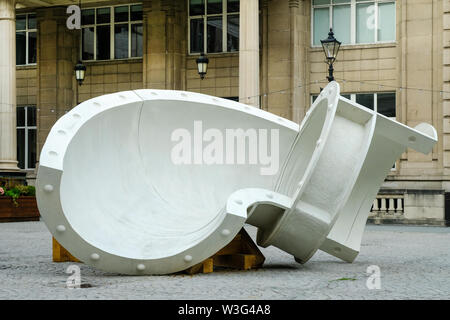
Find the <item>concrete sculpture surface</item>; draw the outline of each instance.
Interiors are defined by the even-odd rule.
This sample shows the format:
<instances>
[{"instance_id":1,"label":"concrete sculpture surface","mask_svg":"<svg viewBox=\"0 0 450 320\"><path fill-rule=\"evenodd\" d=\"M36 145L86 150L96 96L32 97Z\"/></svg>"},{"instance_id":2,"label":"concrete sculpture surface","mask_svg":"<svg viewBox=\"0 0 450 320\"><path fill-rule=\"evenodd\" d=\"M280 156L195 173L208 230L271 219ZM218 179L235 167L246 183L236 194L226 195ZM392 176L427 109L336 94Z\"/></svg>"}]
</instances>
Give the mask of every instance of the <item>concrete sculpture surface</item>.
<instances>
[{"instance_id":1,"label":"concrete sculpture surface","mask_svg":"<svg viewBox=\"0 0 450 320\"><path fill-rule=\"evenodd\" d=\"M168 274L186 269L213 255L231 241L245 223L258 227L257 243L264 247L272 245L293 255L298 262L305 263L319 248L350 263L358 255L364 228L373 199L396 159L409 147L423 153L430 153L438 138L432 125L422 124L413 129L357 104L340 96L339 85L332 81L321 93L308 112L300 126L270 113L232 101L191 92L156 90L135 90L101 96L82 103L58 120L49 134L40 156L37 184L37 199L40 212L47 226L57 241L76 257L87 264L108 271L126 274Z\"/></svg>"}]
</instances>

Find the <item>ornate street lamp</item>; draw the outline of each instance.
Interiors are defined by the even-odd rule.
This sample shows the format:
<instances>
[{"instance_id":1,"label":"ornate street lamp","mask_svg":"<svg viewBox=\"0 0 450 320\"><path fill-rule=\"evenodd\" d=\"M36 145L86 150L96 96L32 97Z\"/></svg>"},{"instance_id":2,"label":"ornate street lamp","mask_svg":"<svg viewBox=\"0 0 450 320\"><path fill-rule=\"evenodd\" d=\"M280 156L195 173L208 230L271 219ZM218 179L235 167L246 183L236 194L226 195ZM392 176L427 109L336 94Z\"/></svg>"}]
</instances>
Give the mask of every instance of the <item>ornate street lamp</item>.
<instances>
[{"instance_id":1,"label":"ornate street lamp","mask_svg":"<svg viewBox=\"0 0 450 320\"><path fill-rule=\"evenodd\" d=\"M209 60L204 53L201 53L200 57L196 59L196 61L198 69L198 74L199 74L201 79L203 80L207 72L207 71Z\"/></svg>"},{"instance_id":2,"label":"ornate street lamp","mask_svg":"<svg viewBox=\"0 0 450 320\"><path fill-rule=\"evenodd\" d=\"M81 86L84 80L85 76L86 66L81 63L83 62L79 61L76 65L74 69L75 73L76 79L79 85Z\"/></svg>"},{"instance_id":3,"label":"ornate street lamp","mask_svg":"<svg viewBox=\"0 0 450 320\"><path fill-rule=\"evenodd\" d=\"M328 35L328 38L324 40L321 40L322 47L326 58L326 62L329 66L329 74L327 78L329 82L334 81L333 70L334 72L333 63L335 62L341 43L342 42L340 42L334 38L334 34L331 27L330 27L330 31Z\"/></svg>"}]
</instances>

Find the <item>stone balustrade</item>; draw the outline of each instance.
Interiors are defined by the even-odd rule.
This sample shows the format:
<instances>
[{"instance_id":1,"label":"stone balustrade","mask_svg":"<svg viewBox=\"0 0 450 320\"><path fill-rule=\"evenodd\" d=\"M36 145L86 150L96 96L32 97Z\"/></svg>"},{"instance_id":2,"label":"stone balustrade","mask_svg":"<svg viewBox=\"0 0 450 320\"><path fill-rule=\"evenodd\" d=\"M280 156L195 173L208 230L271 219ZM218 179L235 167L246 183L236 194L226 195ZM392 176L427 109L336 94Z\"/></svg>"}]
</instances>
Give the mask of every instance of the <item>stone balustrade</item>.
<instances>
[{"instance_id":1,"label":"stone balustrade","mask_svg":"<svg viewBox=\"0 0 450 320\"><path fill-rule=\"evenodd\" d=\"M374 199L370 216L391 215L404 215L404 195L379 195Z\"/></svg>"}]
</instances>

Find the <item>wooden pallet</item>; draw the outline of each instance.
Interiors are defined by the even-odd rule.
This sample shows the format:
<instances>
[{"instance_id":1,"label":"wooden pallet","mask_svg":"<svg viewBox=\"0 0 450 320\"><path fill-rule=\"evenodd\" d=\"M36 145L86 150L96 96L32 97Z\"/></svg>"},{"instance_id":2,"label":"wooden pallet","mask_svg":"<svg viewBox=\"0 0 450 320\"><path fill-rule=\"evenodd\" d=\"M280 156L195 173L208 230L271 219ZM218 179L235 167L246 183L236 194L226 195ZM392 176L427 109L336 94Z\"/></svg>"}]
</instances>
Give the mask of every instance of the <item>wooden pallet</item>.
<instances>
[{"instance_id":1,"label":"wooden pallet","mask_svg":"<svg viewBox=\"0 0 450 320\"><path fill-rule=\"evenodd\" d=\"M214 267L221 267L242 270L248 270L258 268L263 265L265 258L257 246L245 230L246 229L242 229L231 242L211 257L202 262L183 271L188 274L205 273L210 273L214 271Z\"/></svg>"},{"instance_id":2,"label":"wooden pallet","mask_svg":"<svg viewBox=\"0 0 450 320\"><path fill-rule=\"evenodd\" d=\"M242 229L231 242L214 255L206 260L181 272L189 274L191 275L199 273L209 273L213 272L215 267L228 268L242 270L246 270L258 268L263 265L265 258L261 252L248 234L244 229ZM74 257L53 238L53 262L81 262Z\"/></svg>"}]
</instances>

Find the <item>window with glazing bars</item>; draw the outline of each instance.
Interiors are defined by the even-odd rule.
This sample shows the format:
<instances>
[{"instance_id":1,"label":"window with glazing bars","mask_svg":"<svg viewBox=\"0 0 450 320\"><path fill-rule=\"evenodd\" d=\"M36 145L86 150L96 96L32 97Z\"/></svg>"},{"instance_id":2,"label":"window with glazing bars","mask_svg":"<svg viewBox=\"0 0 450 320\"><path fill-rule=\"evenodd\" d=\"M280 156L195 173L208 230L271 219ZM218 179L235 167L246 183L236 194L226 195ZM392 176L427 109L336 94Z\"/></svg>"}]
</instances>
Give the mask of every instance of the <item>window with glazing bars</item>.
<instances>
[{"instance_id":1,"label":"window with glazing bars","mask_svg":"<svg viewBox=\"0 0 450 320\"><path fill-rule=\"evenodd\" d=\"M81 52L82 60L103 60L122 59L142 57L143 47L142 4L131 4L129 5L124 5L94 8L83 9L81 20L82 25Z\"/></svg>"},{"instance_id":2,"label":"window with glazing bars","mask_svg":"<svg viewBox=\"0 0 450 320\"><path fill-rule=\"evenodd\" d=\"M17 123L17 156L18 164L19 168L27 170L35 168L37 158L36 155L37 135L36 118L36 106L17 106L16 111L17 115L16 119Z\"/></svg>"},{"instance_id":3,"label":"window with glazing bars","mask_svg":"<svg viewBox=\"0 0 450 320\"><path fill-rule=\"evenodd\" d=\"M336 38L344 44L362 44L386 42L392 42L396 40L396 14L395 1L381 0L312 0L312 46L321 46L320 40L326 38L330 28L332 28Z\"/></svg>"},{"instance_id":4,"label":"window with glazing bars","mask_svg":"<svg viewBox=\"0 0 450 320\"><path fill-rule=\"evenodd\" d=\"M211 53L234 52L239 50L239 0L188 0L189 15L189 53Z\"/></svg>"},{"instance_id":5,"label":"window with glazing bars","mask_svg":"<svg viewBox=\"0 0 450 320\"><path fill-rule=\"evenodd\" d=\"M16 14L16 65L26 65L35 64L37 59L37 34L36 19L36 15L31 13L25 14Z\"/></svg>"}]
</instances>

